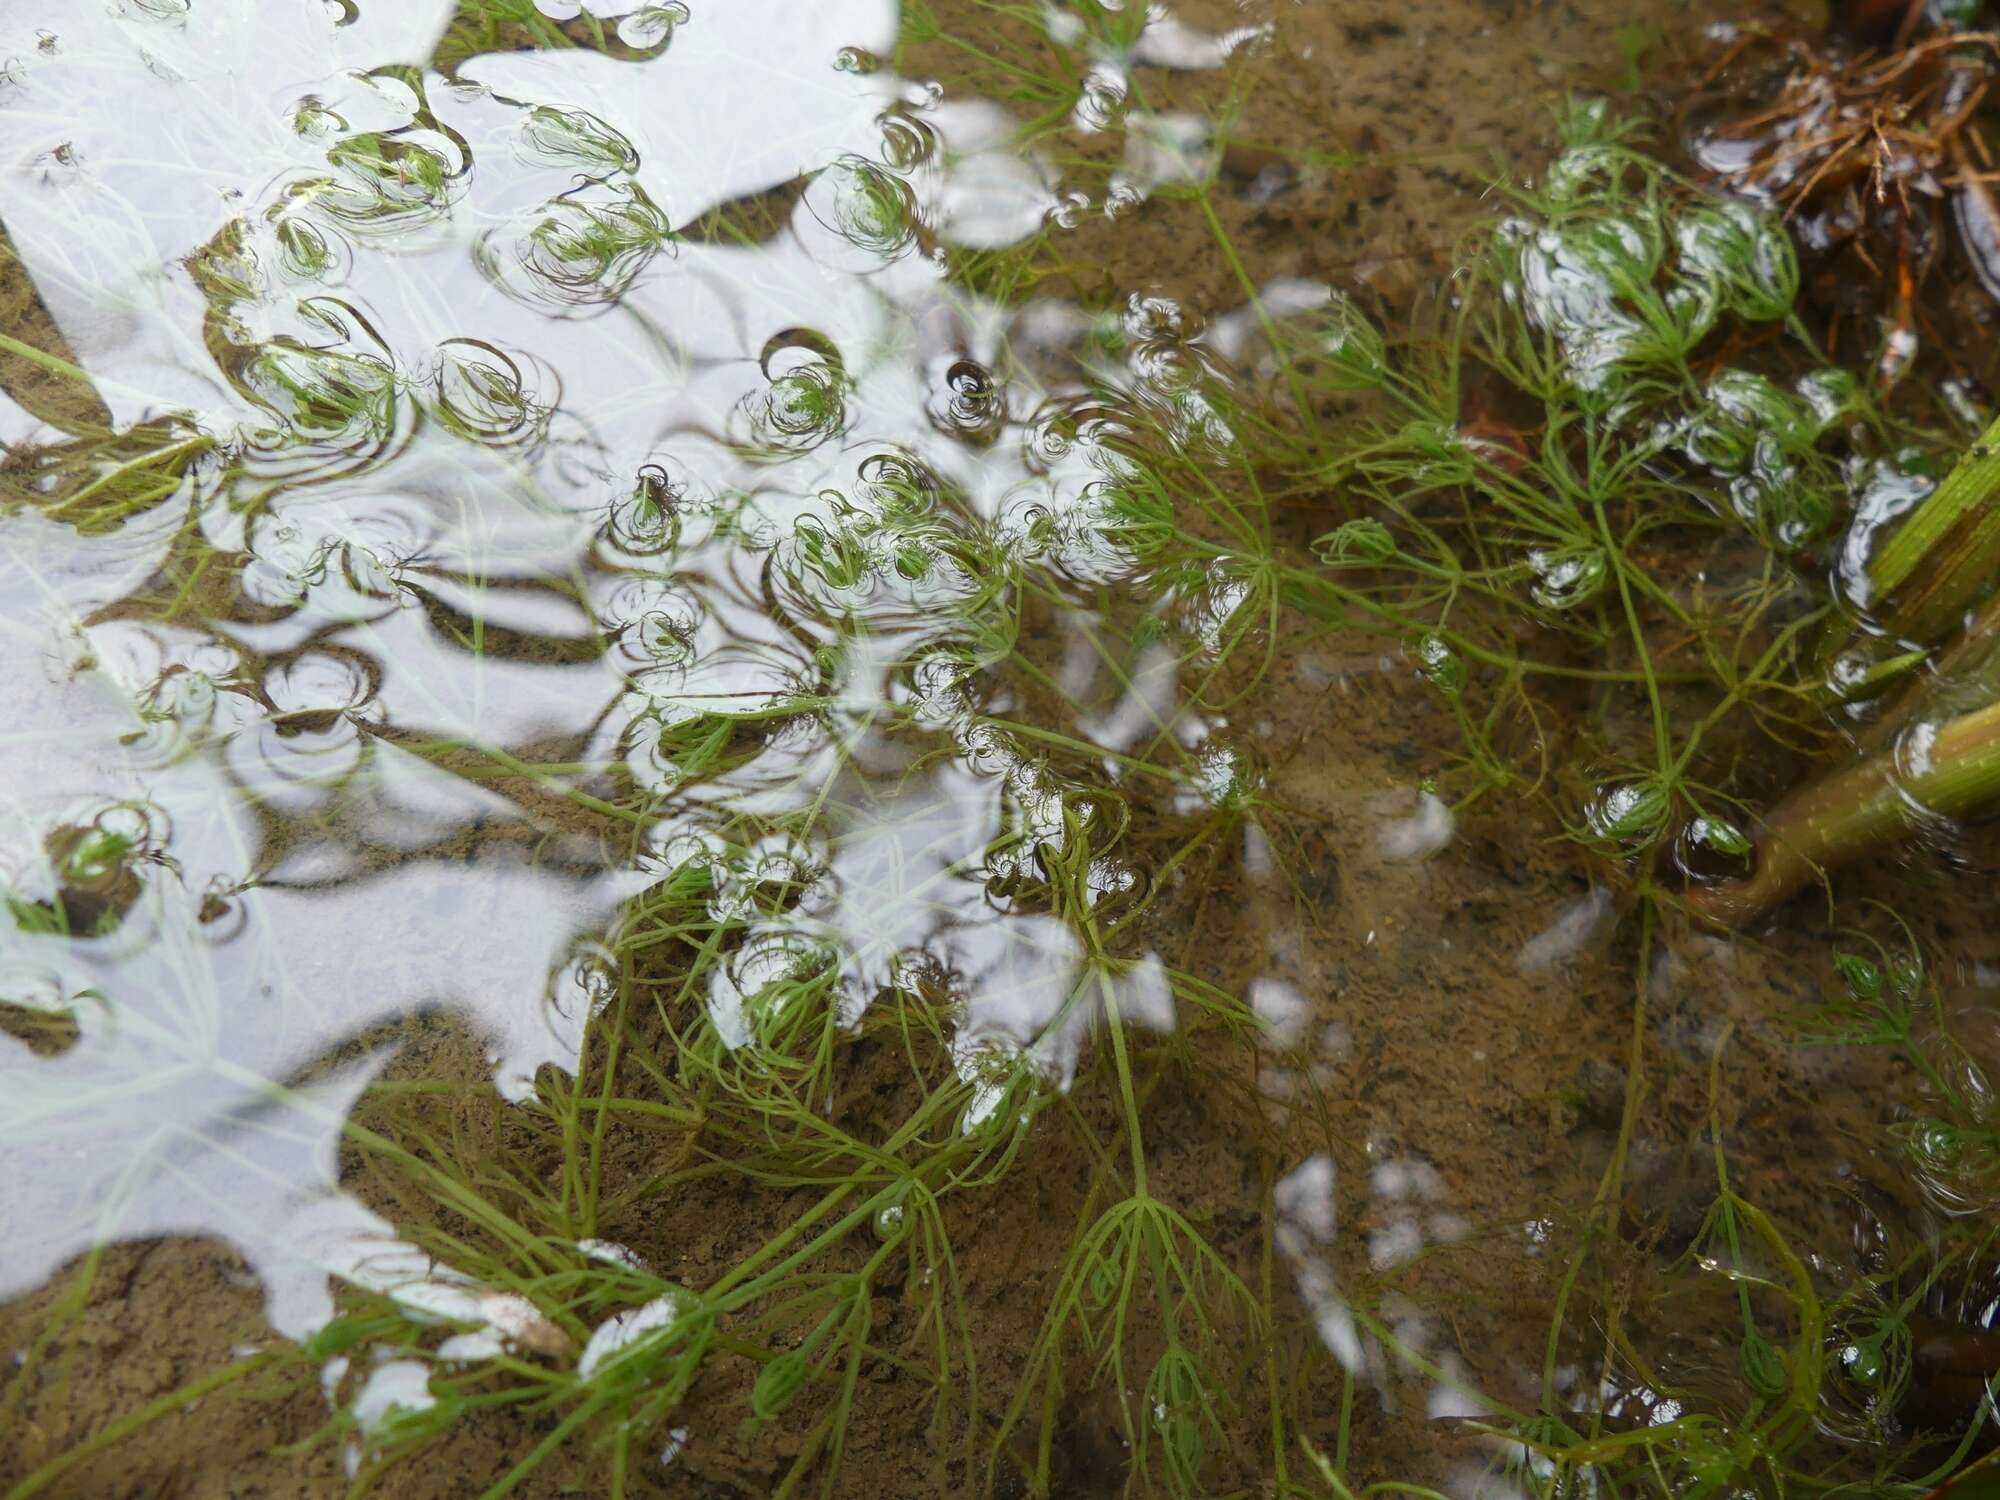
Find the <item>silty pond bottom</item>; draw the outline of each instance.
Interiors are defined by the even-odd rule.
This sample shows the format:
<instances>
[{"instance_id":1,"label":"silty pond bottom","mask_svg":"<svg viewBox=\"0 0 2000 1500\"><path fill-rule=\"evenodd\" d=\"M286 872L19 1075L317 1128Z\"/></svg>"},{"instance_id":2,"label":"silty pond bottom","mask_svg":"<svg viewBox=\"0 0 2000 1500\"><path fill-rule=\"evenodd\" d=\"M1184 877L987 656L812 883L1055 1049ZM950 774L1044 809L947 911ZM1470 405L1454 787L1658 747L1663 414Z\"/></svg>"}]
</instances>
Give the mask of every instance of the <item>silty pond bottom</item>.
<instances>
[{"instance_id":1,"label":"silty pond bottom","mask_svg":"<svg viewBox=\"0 0 2000 1500\"><path fill-rule=\"evenodd\" d=\"M1602 276L1675 205L1683 333L1765 349L1710 392L1778 390L1782 229L1616 153L1648 86L1707 67L1740 6L1372 3L995 6L975 0L690 0L597 10L564 0L14 0L0 20L0 558L6 707L0 956L0 1495L1349 1495L1388 1479L1449 1495L1918 1493L1977 1450L1996 1286L1982 1228L2000 1192L1989 1079L2000 956L1979 832L1942 822L1741 936L1690 921L1675 894L1743 840L1719 800L1632 774L1624 755L1686 679L1587 632L1523 677L1541 628L1607 618L1639 547L1538 543L1519 567L1345 593L1333 582L1436 516L1399 498L1543 474L1516 392L1470 382L1417 459L1363 435L1392 398L1435 403L1436 353L1494 247L1547 246L1548 284L1499 300L1576 354L1550 412L1634 355ZM1805 734L1717 732L1678 762L1769 801L1810 761ZM1771 574L1736 540L1663 543L1661 608ZM1857 479L1856 545L1928 483L1884 462ZM1771 286L1725 288L1700 226L1744 237ZM1688 869L1669 880L1635 846L1696 804ZM1526 202L1495 190L1545 172L1564 116L1569 197ZM1812 370L1789 411L1846 410L1830 370ZM1496 578L1549 618L1507 617Z\"/></svg>"}]
</instances>

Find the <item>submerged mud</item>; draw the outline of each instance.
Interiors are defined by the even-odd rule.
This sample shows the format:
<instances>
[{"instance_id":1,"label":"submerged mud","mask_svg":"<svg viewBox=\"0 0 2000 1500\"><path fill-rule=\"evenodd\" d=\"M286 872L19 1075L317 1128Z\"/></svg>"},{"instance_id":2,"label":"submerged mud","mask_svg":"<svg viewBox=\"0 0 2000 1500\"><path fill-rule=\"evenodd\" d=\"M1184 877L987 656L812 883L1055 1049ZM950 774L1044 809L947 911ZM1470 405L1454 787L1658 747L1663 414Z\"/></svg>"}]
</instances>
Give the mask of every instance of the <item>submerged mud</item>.
<instances>
[{"instance_id":1,"label":"submerged mud","mask_svg":"<svg viewBox=\"0 0 2000 1500\"><path fill-rule=\"evenodd\" d=\"M1736 1291L1705 1271L1718 1164L1833 1284L1922 1242L1939 1200L1879 1148L1914 1096L1893 1054L1801 1041L1833 949L1879 895L1910 919L1955 1012L1985 1004L1998 964L1967 877L1991 868L1977 836L1873 870L1741 939L1652 919L1546 796L1440 801L1457 726L1400 644L1245 598L1226 571L1148 552L1145 528L1110 502L1136 412L1196 446L1208 420L1189 368L1255 369L1254 287L1272 302L1326 282L1394 321L1441 300L1496 179L1540 170L1553 110L1571 90L1639 91L1709 55L1698 7L1489 4L1181 5L1123 50L979 5L778 7L348 6L309 21L192 3L38 7L1 23L0 134L13 144L0 303L5 352L10 738L7 1112L1 1485L48 1473L50 1494L607 1494L872 1493L1120 1494L1189 1429L1132 1425L1130 1396L1178 1343L1147 1323L1111 1375L1099 1346L1043 1346L1078 1234L1121 1193L1127 1154L1214 1256L1198 1493L1321 1493L1299 1437L1371 1480L1522 1495L1507 1413L1586 1414L1612 1433L1747 1401ZM695 1293L756 1281L744 1268L898 1150L911 1121L979 1190L888 1200L786 1295L736 1306L672 1413L639 1434L544 1446L562 1416L546 1403L435 1396L425 1380L504 1356L522 1382L606 1368ZM768 1379L834 1296L856 1352L772 1409ZM1337 498L1291 493L1252 522L1296 560L1337 517ZM1910 1397L1945 1427L1970 1414L1937 1379ZM1012 131L1056 112L1069 124L1030 151ZM163 1399L173 1408L118 1442L115 1424Z\"/></svg>"}]
</instances>

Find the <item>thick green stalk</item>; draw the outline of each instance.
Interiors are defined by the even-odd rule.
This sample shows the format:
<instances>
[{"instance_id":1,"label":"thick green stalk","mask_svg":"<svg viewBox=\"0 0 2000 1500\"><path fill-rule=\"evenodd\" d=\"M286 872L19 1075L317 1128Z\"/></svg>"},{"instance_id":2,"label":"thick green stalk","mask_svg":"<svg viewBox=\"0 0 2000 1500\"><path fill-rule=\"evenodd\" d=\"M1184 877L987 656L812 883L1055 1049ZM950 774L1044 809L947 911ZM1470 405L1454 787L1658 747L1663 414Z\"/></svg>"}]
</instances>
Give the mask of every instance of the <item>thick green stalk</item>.
<instances>
[{"instance_id":1,"label":"thick green stalk","mask_svg":"<svg viewBox=\"0 0 2000 1500\"><path fill-rule=\"evenodd\" d=\"M48 372L90 386L93 378L84 370L68 361L44 351L4 333L0 333L0 351L33 364Z\"/></svg>"},{"instance_id":2,"label":"thick green stalk","mask_svg":"<svg viewBox=\"0 0 2000 1500\"><path fill-rule=\"evenodd\" d=\"M1870 605L1879 625L1895 638L1928 641L1944 636L2000 573L2000 419L1996 421L1966 453L1941 484L1894 533L1869 564Z\"/></svg>"},{"instance_id":3,"label":"thick green stalk","mask_svg":"<svg viewBox=\"0 0 2000 1500\"><path fill-rule=\"evenodd\" d=\"M1750 878L1690 892L1689 905L1704 918L1734 925L1757 918L1815 879L1904 835L1917 808L1947 818L1963 817L2000 804L2000 703L1991 703L1940 726L1913 773L1898 767L1893 750L1883 749L1860 764L1808 784L1770 815L1758 844L1757 869Z\"/></svg>"},{"instance_id":4,"label":"thick green stalk","mask_svg":"<svg viewBox=\"0 0 2000 1500\"><path fill-rule=\"evenodd\" d=\"M1919 653L1916 665L1929 664L1856 739L1863 753L1871 753L1892 743L1908 725L1922 718L1955 718L1957 710L1983 702L2000 700L2000 598L1988 601L1959 636L1933 658L1929 652Z\"/></svg>"}]
</instances>

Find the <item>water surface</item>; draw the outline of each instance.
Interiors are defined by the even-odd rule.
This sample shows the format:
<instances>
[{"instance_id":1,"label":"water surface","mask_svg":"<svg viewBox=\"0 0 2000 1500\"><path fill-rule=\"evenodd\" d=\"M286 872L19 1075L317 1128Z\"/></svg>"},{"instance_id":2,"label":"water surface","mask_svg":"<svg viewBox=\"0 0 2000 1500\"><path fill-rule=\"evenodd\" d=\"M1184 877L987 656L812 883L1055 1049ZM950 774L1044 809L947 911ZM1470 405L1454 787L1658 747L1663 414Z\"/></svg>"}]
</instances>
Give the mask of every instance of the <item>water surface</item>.
<instances>
[{"instance_id":1,"label":"water surface","mask_svg":"<svg viewBox=\"0 0 2000 1500\"><path fill-rule=\"evenodd\" d=\"M1145 442L1224 475L1240 450L1217 392L1257 383L1267 316L1321 308L1337 289L1393 311L1439 268L1496 170L1544 133L1540 99L1617 71L1617 18L1500 20L1478 3L1388 17L1367 6L903 10L884 0L693 0L595 12L559 0L19 0L0 21L0 388L9 506L0 524L4 728L0 1284L26 1368L4 1417L32 1423L23 1475L124 1411L251 1353L309 1339L371 1292L409 1326L326 1355L262 1424L204 1405L103 1462L138 1489L213 1449L320 1494L376 1461L394 1428L496 1353L587 1376L665 1316L643 1282L580 1286L622 1255L696 1291L725 1285L838 1174L791 1134L673 1141L594 1098L680 1102L656 1074L699 1054L712 1090L771 1090L873 1150L911 1118L940 1143L1018 1131L1006 1185L953 1214L955 1340L979 1348L976 1441L935 1436L967 1415L885 1355L843 1422L856 1484L913 1496L1032 1468L1035 1436L993 1449L1074 1231L1103 1208L1124 1140L1104 1021L1180 1060L1145 1075L1150 1178L1254 1285L1256 1309L1215 1336L1229 1414L1204 1431L1216 1484L1265 1483L1265 1396L1317 1443L1355 1425L1364 1466L1487 1493L1498 1449L1459 1423L1558 1384L1577 1410L1642 1399L1600 1379L1575 1329L1546 1346L1549 1301L1616 1136L1634 984L1612 897L1545 827L1463 825L1429 789L1452 728L1401 647L1282 615L1226 564L1232 524L1291 547L1323 528L1234 492L1200 523L1222 540L1205 558L1161 554L1141 522ZM1648 975L1665 1099L1698 1118L1717 1041L1742 1022L1731 1069L1813 1069L1766 1021L1783 959L1709 939ZM738 1360L617 1452L622 1484L767 1494L823 1432L825 1381L773 1428L738 1430L756 1360ZM536 1447L554 1417L478 1410L382 1483L388 1493L476 1494ZM1028 1392L1067 1494L1117 1493L1131 1454L1111 1388L1073 1403ZM476 1211L391 1185L399 1151L452 1167L523 1231L496 1249ZM927 1347L915 1275L873 1288L885 1348ZM1817 1203L1784 1167L1787 1111L1739 1130L1751 1173ZM608 1452L581 1441L524 1482L601 1493ZM350 1423L303 1456L263 1457L334 1412ZM1681 1145L1664 1125L1637 1148L1671 1171ZM759 1304L770 1350L804 1337ZM725 1192L695 1159L748 1164ZM105 1287L149 1288L114 1314Z\"/></svg>"}]
</instances>

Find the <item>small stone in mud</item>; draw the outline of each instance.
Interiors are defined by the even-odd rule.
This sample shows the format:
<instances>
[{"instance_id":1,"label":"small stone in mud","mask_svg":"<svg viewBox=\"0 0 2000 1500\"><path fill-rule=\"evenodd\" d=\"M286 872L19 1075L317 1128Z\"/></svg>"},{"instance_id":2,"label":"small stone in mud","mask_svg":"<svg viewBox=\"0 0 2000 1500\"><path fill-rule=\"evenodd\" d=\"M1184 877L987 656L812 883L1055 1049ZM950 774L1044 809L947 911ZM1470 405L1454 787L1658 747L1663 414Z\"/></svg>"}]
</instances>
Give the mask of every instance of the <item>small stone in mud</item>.
<instances>
[{"instance_id":1,"label":"small stone in mud","mask_svg":"<svg viewBox=\"0 0 2000 1500\"><path fill-rule=\"evenodd\" d=\"M1991 1383L2000 1373L2000 1331L1917 1313L1909 1322L1912 1343L1912 1377L1900 1414L1919 1427L1942 1432L1961 1431L1978 1413Z\"/></svg>"},{"instance_id":2,"label":"small stone in mud","mask_svg":"<svg viewBox=\"0 0 2000 1500\"><path fill-rule=\"evenodd\" d=\"M1241 179L1254 179L1269 171L1294 172L1293 164L1285 154L1273 148L1242 142L1230 142L1223 149L1220 160L1222 170L1230 176Z\"/></svg>"},{"instance_id":3,"label":"small stone in mud","mask_svg":"<svg viewBox=\"0 0 2000 1500\"><path fill-rule=\"evenodd\" d=\"M1626 1077L1623 1070L1601 1058L1588 1056L1578 1066L1573 1083L1576 1096L1578 1125L1615 1130L1623 1117L1626 1089Z\"/></svg>"},{"instance_id":4,"label":"small stone in mud","mask_svg":"<svg viewBox=\"0 0 2000 1500\"><path fill-rule=\"evenodd\" d=\"M1623 1196L1625 1232L1636 1238L1651 1238L1655 1250L1670 1258L1686 1252L1701 1237L1716 1190L1713 1149L1701 1140L1661 1154L1629 1170Z\"/></svg>"},{"instance_id":5,"label":"small stone in mud","mask_svg":"<svg viewBox=\"0 0 2000 1500\"><path fill-rule=\"evenodd\" d=\"M1299 174L1296 165L1284 154L1274 149L1242 142L1231 142L1224 147L1220 156L1220 171L1255 201L1264 202L1289 190L1297 184Z\"/></svg>"}]
</instances>

